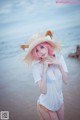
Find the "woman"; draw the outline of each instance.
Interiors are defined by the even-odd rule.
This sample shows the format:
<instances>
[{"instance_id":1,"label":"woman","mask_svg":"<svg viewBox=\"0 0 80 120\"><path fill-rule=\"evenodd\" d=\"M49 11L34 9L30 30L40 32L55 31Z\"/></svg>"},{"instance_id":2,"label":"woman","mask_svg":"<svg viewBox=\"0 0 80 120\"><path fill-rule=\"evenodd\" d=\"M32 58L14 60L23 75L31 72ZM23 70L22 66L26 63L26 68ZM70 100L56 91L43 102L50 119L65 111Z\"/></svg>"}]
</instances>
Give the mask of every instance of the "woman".
<instances>
[{"instance_id":1,"label":"woman","mask_svg":"<svg viewBox=\"0 0 80 120\"><path fill-rule=\"evenodd\" d=\"M37 102L37 109L39 113L40 117L41 120L63 120L64 118L64 105L62 89L62 81L63 79L64 83L67 83L67 71L68 73L67 67L64 60L63 56L58 54L59 50L60 50L58 44L52 41L53 36L52 32L49 30L44 34L39 34L32 37L29 41L28 45L21 45L21 48L26 49L24 48L28 48L28 51L26 56L25 59L28 62L26 63L31 63L32 61L32 69L33 77L38 86L41 93L41 94ZM57 51L56 53L55 55L55 51Z\"/></svg>"}]
</instances>

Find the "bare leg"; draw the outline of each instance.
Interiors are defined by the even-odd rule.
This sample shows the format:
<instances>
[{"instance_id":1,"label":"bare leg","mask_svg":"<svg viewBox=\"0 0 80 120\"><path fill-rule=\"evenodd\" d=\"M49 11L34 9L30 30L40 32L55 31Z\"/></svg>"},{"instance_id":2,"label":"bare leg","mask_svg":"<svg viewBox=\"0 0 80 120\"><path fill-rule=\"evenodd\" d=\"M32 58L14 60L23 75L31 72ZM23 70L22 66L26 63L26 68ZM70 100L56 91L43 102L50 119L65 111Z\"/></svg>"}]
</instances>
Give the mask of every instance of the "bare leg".
<instances>
[{"instance_id":1,"label":"bare leg","mask_svg":"<svg viewBox=\"0 0 80 120\"><path fill-rule=\"evenodd\" d=\"M57 113L59 120L64 120L64 103L59 110L58 109Z\"/></svg>"},{"instance_id":2,"label":"bare leg","mask_svg":"<svg viewBox=\"0 0 80 120\"><path fill-rule=\"evenodd\" d=\"M59 119L56 112L53 112L49 110L45 110L45 108L42 108L39 104L37 107L38 112L40 116L40 120L59 120Z\"/></svg>"},{"instance_id":3,"label":"bare leg","mask_svg":"<svg viewBox=\"0 0 80 120\"><path fill-rule=\"evenodd\" d=\"M49 113L42 108L41 109L40 105L37 105L37 110L40 116L40 120L51 120Z\"/></svg>"},{"instance_id":4,"label":"bare leg","mask_svg":"<svg viewBox=\"0 0 80 120\"><path fill-rule=\"evenodd\" d=\"M51 120L59 120L59 119L56 112L49 112L51 117Z\"/></svg>"}]
</instances>

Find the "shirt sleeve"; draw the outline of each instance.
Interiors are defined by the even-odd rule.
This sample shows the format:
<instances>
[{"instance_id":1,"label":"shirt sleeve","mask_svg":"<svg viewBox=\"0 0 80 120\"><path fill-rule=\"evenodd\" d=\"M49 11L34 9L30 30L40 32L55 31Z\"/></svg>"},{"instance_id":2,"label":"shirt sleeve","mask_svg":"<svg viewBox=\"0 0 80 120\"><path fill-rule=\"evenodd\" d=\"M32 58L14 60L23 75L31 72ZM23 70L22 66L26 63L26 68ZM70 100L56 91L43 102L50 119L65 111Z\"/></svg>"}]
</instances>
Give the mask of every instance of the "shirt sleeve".
<instances>
[{"instance_id":1,"label":"shirt sleeve","mask_svg":"<svg viewBox=\"0 0 80 120\"><path fill-rule=\"evenodd\" d=\"M41 76L40 71L38 65L33 65L32 68L32 72L34 80L35 84L36 83L41 80Z\"/></svg>"},{"instance_id":2,"label":"shirt sleeve","mask_svg":"<svg viewBox=\"0 0 80 120\"><path fill-rule=\"evenodd\" d=\"M65 72L68 72L67 66L63 56L61 54L61 63L63 68Z\"/></svg>"}]
</instances>

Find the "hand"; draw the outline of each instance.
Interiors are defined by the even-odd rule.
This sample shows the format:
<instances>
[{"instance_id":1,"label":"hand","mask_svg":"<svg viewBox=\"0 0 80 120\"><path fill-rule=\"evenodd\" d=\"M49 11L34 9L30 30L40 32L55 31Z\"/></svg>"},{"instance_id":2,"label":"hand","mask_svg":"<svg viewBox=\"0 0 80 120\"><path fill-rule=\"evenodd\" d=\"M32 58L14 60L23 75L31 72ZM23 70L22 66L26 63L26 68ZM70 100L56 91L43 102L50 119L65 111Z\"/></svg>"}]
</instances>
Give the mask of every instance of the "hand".
<instances>
[{"instance_id":1,"label":"hand","mask_svg":"<svg viewBox=\"0 0 80 120\"><path fill-rule=\"evenodd\" d=\"M45 61L44 61L43 65L44 71L48 71L47 70L50 65L58 66L59 68L60 64L57 60L47 60Z\"/></svg>"},{"instance_id":2,"label":"hand","mask_svg":"<svg viewBox=\"0 0 80 120\"><path fill-rule=\"evenodd\" d=\"M48 60L48 65L52 65L60 67L60 62L56 59L51 59L53 60Z\"/></svg>"},{"instance_id":3,"label":"hand","mask_svg":"<svg viewBox=\"0 0 80 120\"><path fill-rule=\"evenodd\" d=\"M43 67L44 72L46 72L47 71L49 62L46 60L45 62L44 60Z\"/></svg>"}]
</instances>

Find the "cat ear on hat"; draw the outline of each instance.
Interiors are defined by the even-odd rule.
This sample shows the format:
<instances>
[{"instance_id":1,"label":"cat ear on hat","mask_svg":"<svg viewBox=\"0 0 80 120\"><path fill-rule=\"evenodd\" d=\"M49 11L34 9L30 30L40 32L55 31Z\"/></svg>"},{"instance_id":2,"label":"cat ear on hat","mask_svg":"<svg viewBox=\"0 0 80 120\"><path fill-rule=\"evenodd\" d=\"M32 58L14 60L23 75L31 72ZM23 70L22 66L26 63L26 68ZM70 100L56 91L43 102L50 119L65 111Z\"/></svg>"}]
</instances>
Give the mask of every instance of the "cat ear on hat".
<instances>
[{"instance_id":1,"label":"cat ear on hat","mask_svg":"<svg viewBox=\"0 0 80 120\"><path fill-rule=\"evenodd\" d=\"M20 45L20 49L21 47L24 51L26 48L29 48L29 45Z\"/></svg>"},{"instance_id":2,"label":"cat ear on hat","mask_svg":"<svg viewBox=\"0 0 80 120\"><path fill-rule=\"evenodd\" d=\"M53 34L51 30L47 30L49 31L46 31L45 36L50 36L51 40L53 38Z\"/></svg>"}]
</instances>

